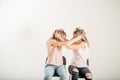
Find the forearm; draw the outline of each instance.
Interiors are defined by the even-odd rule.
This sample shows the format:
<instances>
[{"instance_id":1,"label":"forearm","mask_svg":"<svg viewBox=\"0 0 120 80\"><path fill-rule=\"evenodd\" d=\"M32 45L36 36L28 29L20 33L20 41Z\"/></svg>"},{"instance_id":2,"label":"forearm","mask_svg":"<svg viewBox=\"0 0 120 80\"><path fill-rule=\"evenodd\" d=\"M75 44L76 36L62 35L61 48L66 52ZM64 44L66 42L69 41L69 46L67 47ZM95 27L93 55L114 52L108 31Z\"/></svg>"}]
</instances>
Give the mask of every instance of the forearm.
<instances>
[{"instance_id":1,"label":"forearm","mask_svg":"<svg viewBox=\"0 0 120 80\"><path fill-rule=\"evenodd\" d=\"M54 45L59 46L65 46L67 42L65 41L61 41L63 42L58 42Z\"/></svg>"},{"instance_id":2,"label":"forearm","mask_svg":"<svg viewBox=\"0 0 120 80\"><path fill-rule=\"evenodd\" d=\"M71 45L80 39L77 37L68 41L67 45Z\"/></svg>"},{"instance_id":3,"label":"forearm","mask_svg":"<svg viewBox=\"0 0 120 80\"><path fill-rule=\"evenodd\" d=\"M55 46L64 46L66 43L66 41L59 41L53 40L49 40L48 43L48 45Z\"/></svg>"}]
</instances>

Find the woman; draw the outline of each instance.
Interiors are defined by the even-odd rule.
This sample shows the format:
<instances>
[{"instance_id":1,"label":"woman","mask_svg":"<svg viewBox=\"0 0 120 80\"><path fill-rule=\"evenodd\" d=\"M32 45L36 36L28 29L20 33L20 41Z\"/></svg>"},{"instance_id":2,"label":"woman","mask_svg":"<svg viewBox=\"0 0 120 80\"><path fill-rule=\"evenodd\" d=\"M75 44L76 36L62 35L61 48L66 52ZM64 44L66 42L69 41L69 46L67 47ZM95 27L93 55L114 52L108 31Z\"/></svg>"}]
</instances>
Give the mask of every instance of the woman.
<instances>
[{"instance_id":1,"label":"woman","mask_svg":"<svg viewBox=\"0 0 120 80\"><path fill-rule=\"evenodd\" d=\"M66 32L65 34L64 30L60 29L59 29L55 30L55 31L50 39L49 39L47 43L48 49L48 53L47 60L45 68L45 75L44 80L51 80L53 75L54 75L54 74L56 70L56 73L60 76L60 80L68 80L67 77L67 73L65 68L63 64L62 51L62 45L63 47L66 43L65 39L66 41Z\"/></svg>"},{"instance_id":2,"label":"woman","mask_svg":"<svg viewBox=\"0 0 120 80\"><path fill-rule=\"evenodd\" d=\"M92 76L87 64L88 55L89 43L85 35L85 34L84 30L77 28L76 29L73 33L73 39L69 41L68 42L66 45L67 47L68 48L73 50L74 56L70 66L69 67L69 73L72 74L72 80L78 80L78 76L80 75L86 78L84 79L87 80L92 80ZM78 37L79 35L79 40L76 39L76 41L74 38Z\"/></svg>"}]
</instances>

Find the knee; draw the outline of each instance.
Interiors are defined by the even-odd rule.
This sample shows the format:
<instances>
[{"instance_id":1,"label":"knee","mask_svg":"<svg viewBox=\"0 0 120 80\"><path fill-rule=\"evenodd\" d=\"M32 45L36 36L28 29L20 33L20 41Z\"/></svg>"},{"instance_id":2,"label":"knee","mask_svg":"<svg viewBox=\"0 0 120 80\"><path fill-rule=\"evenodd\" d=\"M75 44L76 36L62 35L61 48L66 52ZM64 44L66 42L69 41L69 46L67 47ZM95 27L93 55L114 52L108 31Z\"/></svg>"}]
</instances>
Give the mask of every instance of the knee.
<instances>
[{"instance_id":1,"label":"knee","mask_svg":"<svg viewBox=\"0 0 120 80\"><path fill-rule=\"evenodd\" d=\"M92 74L90 73L86 73L85 77L88 79L92 79Z\"/></svg>"},{"instance_id":2,"label":"knee","mask_svg":"<svg viewBox=\"0 0 120 80\"><path fill-rule=\"evenodd\" d=\"M62 75L67 75L67 72L65 67L61 66L58 68L57 68L56 72L57 70L57 74Z\"/></svg>"},{"instance_id":3,"label":"knee","mask_svg":"<svg viewBox=\"0 0 120 80\"><path fill-rule=\"evenodd\" d=\"M62 77L66 77L67 76L67 72L65 71L61 72L58 72L57 74Z\"/></svg>"},{"instance_id":4,"label":"knee","mask_svg":"<svg viewBox=\"0 0 120 80\"><path fill-rule=\"evenodd\" d=\"M60 80L68 80L67 77L68 79L67 72L65 69L65 68L61 69L57 69L57 73L60 77Z\"/></svg>"},{"instance_id":5,"label":"knee","mask_svg":"<svg viewBox=\"0 0 120 80\"><path fill-rule=\"evenodd\" d=\"M72 75L74 75L78 76L79 72L77 68L73 68L72 71Z\"/></svg>"},{"instance_id":6,"label":"knee","mask_svg":"<svg viewBox=\"0 0 120 80\"><path fill-rule=\"evenodd\" d=\"M73 70L72 71L77 73L78 72L79 72L77 68L73 68Z\"/></svg>"}]
</instances>

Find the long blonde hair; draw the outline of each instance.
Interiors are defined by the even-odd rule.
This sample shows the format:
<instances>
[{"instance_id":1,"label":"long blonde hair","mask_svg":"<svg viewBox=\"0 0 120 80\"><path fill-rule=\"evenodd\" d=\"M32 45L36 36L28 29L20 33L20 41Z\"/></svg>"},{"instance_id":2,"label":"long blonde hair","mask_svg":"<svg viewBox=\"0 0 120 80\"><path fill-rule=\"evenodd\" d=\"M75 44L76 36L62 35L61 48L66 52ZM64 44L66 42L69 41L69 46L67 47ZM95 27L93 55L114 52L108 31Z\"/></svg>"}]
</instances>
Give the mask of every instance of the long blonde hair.
<instances>
[{"instance_id":1,"label":"long blonde hair","mask_svg":"<svg viewBox=\"0 0 120 80\"><path fill-rule=\"evenodd\" d=\"M60 33L60 34L63 39L64 35L66 38L66 34L64 30L62 29L56 29L53 34L51 38L52 39L56 39L54 40L61 41L59 39L55 37L56 32Z\"/></svg>"},{"instance_id":2,"label":"long blonde hair","mask_svg":"<svg viewBox=\"0 0 120 80\"><path fill-rule=\"evenodd\" d=\"M76 29L73 33L73 39L75 34L76 36L76 37L80 35L84 36L83 37L82 39L74 43L77 44L78 44L82 42L87 42L88 46L90 46L87 38L85 34L85 31L83 29L77 28Z\"/></svg>"}]
</instances>

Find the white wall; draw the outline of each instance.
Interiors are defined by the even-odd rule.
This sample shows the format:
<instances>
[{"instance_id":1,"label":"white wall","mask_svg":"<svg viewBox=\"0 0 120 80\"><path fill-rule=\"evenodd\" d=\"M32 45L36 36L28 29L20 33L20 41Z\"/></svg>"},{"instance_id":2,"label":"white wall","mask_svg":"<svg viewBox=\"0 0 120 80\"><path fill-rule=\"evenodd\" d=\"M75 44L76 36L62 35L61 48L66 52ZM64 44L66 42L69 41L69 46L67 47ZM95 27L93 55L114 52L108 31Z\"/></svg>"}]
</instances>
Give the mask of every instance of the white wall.
<instances>
[{"instance_id":1,"label":"white wall","mask_svg":"<svg viewBox=\"0 0 120 80\"><path fill-rule=\"evenodd\" d=\"M61 28L65 30L67 34L67 38L71 38L72 36L72 32L76 26L81 26L86 32L91 45L90 50L90 68L93 74L94 80L101 80L99 79L106 80L119 80L120 78L119 74L120 66L119 60L120 54L120 49L119 45L120 45L119 39L120 41L119 33L120 35L119 29L120 31L120 1L118 0L1 0L0 3L0 80L23 80L21 79L30 80L43 80L44 74L45 58L47 55L46 47L46 43L47 39L51 36L54 30L58 28ZM65 48L63 48L63 55L66 56L68 65L69 64L72 57L72 51L70 51Z\"/></svg>"}]
</instances>

